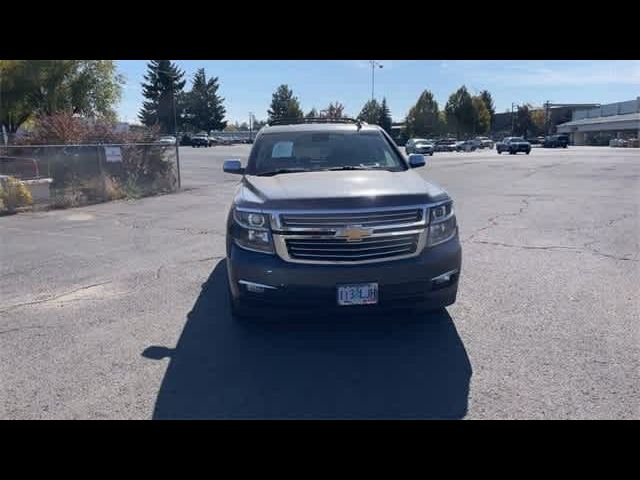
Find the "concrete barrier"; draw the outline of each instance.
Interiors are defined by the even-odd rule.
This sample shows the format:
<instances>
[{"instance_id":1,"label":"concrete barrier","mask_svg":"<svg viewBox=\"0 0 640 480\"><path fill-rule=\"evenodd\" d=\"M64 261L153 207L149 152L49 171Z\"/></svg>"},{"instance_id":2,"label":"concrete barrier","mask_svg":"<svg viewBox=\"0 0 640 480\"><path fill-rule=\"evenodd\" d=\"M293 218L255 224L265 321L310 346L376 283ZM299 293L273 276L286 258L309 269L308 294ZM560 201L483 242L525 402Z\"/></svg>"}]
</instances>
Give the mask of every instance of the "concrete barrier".
<instances>
[{"instance_id":1,"label":"concrete barrier","mask_svg":"<svg viewBox=\"0 0 640 480\"><path fill-rule=\"evenodd\" d=\"M54 180L50 178L39 178L41 179L22 180L21 183L25 185L29 190L32 196L33 202L35 204L49 203L50 199L50 185Z\"/></svg>"}]
</instances>

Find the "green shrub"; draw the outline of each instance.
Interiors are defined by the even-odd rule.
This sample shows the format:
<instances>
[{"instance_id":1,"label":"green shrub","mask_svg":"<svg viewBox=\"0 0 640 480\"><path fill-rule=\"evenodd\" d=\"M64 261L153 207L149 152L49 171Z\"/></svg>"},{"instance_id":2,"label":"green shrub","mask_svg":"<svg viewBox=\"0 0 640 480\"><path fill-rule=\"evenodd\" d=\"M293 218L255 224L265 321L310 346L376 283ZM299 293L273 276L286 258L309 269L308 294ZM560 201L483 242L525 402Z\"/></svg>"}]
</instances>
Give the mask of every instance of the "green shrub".
<instances>
[{"instance_id":1,"label":"green shrub","mask_svg":"<svg viewBox=\"0 0 640 480\"><path fill-rule=\"evenodd\" d=\"M0 210L12 212L17 208L32 205L33 201L31 193L27 187L19 180L13 177L6 177L0 180Z\"/></svg>"}]
</instances>

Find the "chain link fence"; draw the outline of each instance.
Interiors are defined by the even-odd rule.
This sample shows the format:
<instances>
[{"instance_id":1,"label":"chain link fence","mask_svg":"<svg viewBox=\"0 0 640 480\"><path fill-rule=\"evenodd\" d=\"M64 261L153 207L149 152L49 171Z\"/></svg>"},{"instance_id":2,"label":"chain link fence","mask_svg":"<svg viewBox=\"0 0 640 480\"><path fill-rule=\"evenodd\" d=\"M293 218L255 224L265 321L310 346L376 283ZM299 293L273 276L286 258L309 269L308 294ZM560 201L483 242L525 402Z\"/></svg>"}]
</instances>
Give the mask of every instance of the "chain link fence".
<instances>
[{"instance_id":1,"label":"chain link fence","mask_svg":"<svg viewBox=\"0 0 640 480\"><path fill-rule=\"evenodd\" d=\"M179 155L177 145L163 145L155 143L132 143L127 144L69 145L12 145L0 147L0 176L14 176L34 192L34 203L59 208L78 206L124 198L137 198L157 194L175 192L180 188Z\"/></svg>"}]
</instances>

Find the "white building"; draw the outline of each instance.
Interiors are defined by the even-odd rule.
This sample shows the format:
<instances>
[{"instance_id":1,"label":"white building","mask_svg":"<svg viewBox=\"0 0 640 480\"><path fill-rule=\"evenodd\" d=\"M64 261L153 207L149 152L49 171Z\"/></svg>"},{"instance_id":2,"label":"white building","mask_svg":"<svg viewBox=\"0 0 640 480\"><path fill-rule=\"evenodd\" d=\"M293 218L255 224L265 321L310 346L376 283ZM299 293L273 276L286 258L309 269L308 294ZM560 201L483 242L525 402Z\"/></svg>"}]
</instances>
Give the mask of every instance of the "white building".
<instances>
[{"instance_id":1,"label":"white building","mask_svg":"<svg viewBox=\"0 0 640 480\"><path fill-rule=\"evenodd\" d=\"M573 112L571 121L558 125L557 132L569 134L574 145L607 144L609 140L616 138L635 139L640 138L640 96L634 100L609 104L586 110L577 110Z\"/></svg>"}]
</instances>

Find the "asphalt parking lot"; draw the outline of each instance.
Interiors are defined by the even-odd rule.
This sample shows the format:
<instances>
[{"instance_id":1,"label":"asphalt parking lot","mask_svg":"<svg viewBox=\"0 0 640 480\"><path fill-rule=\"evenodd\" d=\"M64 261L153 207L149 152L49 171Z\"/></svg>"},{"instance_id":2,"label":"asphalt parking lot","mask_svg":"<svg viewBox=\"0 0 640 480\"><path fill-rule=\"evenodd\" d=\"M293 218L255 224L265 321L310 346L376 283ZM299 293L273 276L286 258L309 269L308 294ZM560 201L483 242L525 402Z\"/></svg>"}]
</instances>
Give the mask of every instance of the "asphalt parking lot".
<instances>
[{"instance_id":1,"label":"asphalt parking lot","mask_svg":"<svg viewBox=\"0 0 640 480\"><path fill-rule=\"evenodd\" d=\"M604 419L640 418L640 221L640 150L605 148L534 149L530 155L499 155L494 151L435 154L421 174L447 188L456 202L463 246L463 267L458 302L439 315L374 318L286 318L274 323L237 324L230 319L224 283L224 222L238 177L221 173L223 158L247 158L248 145L196 149L180 147L183 190L177 194L70 209L0 217L0 418L40 419L219 418L337 418Z\"/></svg>"}]
</instances>

